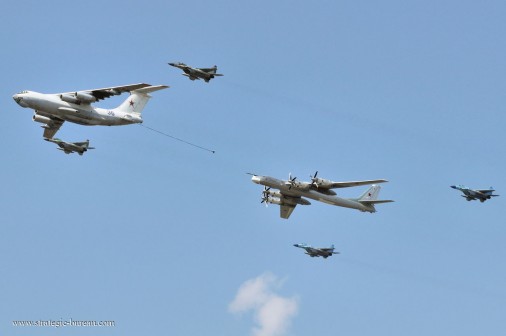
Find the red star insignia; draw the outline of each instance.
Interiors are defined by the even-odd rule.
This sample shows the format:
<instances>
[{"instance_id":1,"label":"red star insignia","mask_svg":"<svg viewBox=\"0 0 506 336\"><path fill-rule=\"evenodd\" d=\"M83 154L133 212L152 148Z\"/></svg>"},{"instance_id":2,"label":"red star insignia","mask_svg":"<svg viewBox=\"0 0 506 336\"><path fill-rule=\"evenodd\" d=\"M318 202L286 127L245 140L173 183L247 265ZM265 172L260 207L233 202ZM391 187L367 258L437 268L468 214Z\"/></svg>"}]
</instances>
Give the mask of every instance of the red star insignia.
<instances>
[{"instance_id":1,"label":"red star insignia","mask_svg":"<svg viewBox=\"0 0 506 336\"><path fill-rule=\"evenodd\" d=\"M131 107L134 107L134 101L132 100L131 99L129 103Z\"/></svg>"}]
</instances>

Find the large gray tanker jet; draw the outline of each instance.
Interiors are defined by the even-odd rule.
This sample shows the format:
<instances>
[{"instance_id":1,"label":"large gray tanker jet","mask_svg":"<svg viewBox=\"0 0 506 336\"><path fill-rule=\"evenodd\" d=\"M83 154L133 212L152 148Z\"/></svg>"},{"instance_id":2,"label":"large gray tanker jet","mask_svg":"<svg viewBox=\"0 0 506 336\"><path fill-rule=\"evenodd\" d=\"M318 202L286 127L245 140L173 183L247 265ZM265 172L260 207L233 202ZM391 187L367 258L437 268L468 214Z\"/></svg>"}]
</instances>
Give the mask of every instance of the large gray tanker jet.
<instances>
[{"instance_id":1,"label":"large gray tanker jet","mask_svg":"<svg viewBox=\"0 0 506 336\"><path fill-rule=\"evenodd\" d=\"M32 120L44 124L40 127L44 128L43 138L52 139L63 123L66 121L83 125L95 125L112 126L134 124L143 122L141 115L143 109L151 96L148 93L167 88L165 85L153 86L142 83L123 86L72 92L52 94L44 94L32 91L23 91L13 96L16 103L25 108L36 110ZM119 107L112 109L95 108L90 104L115 95L121 95L124 92L130 92L130 95Z\"/></svg>"}]
</instances>

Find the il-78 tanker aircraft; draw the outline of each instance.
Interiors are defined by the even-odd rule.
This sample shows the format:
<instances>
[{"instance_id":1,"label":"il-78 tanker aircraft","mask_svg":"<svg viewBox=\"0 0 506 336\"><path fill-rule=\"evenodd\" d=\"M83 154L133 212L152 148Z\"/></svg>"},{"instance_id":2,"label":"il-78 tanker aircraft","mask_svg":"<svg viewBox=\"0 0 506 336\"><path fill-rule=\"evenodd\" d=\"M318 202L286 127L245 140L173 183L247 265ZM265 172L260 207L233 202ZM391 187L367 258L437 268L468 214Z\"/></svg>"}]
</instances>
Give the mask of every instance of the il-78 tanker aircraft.
<instances>
[{"instance_id":1,"label":"il-78 tanker aircraft","mask_svg":"<svg viewBox=\"0 0 506 336\"><path fill-rule=\"evenodd\" d=\"M280 214L281 218L288 219L295 208L297 204L304 205L312 204L307 200L304 197L329 204L349 208L356 209L360 211L374 213L376 210L374 205L382 203L393 202L392 200L379 200L378 195L381 187L374 183L389 182L383 179L375 180L352 181L344 182L335 182L327 179L317 178L317 171L314 176L311 176L311 182L298 181L289 174L289 180L281 180L267 176L263 176L247 173L253 175L252 180L254 183L264 185L262 203L280 204ZM358 198L342 198L338 197L333 189L359 186L372 184L372 186ZM271 192L271 188L280 190Z\"/></svg>"},{"instance_id":2,"label":"il-78 tanker aircraft","mask_svg":"<svg viewBox=\"0 0 506 336\"><path fill-rule=\"evenodd\" d=\"M23 107L35 110L33 120L43 124L41 127L44 128L43 138L52 139L63 123L67 121L83 125L95 125L112 126L142 123L141 113L150 97L148 93L167 88L165 85L153 86L147 84L141 83L136 84L98 89L63 93L49 94L45 94L32 91L23 91L13 96L16 103ZM95 108L90 104L115 95L119 95L125 92L130 92L131 94L118 108L111 109Z\"/></svg>"}]
</instances>

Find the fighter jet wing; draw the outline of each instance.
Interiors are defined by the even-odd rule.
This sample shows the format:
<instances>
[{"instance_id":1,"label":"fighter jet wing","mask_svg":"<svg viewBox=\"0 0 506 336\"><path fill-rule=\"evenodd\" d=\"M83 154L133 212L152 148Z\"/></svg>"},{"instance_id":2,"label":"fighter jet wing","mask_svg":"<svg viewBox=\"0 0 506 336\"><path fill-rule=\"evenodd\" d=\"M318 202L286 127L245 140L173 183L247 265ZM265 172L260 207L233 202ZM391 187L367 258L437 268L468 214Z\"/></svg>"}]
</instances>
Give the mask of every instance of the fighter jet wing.
<instances>
[{"instance_id":1,"label":"fighter jet wing","mask_svg":"<svg viewBox=\"0 0 506 336\"><path fill-rule=\"evenodd\" d=\"M478 198L472 196L464 195L460 195L465 198L469 201L473 200L477 200Z\"/></svg>"},{"instance_id":2,"label":"fighter jet wing","mask_svg":"<svg viewBox=\"0 0 506 336\"><path fill-rule=\"evenodd\" d=\"M389 181L382 179L378 179L380 180L368 180L358 181L338 182L334 182L330 185L330 189L337 188L343 188L367 185L379 183L388 182Z\"/></svg>"},{"instance_id":3,"label":"fighter jet wing","mask_svg":"<svg viewBox=\"0 0 506 336\"><path fill-rule=\"evenodd\" d=\"M43 136L45 138L52 139L64 122L63 120L54 118L51 118L51 123L46 125L45 124Z\"/></svg>"},{"instance_id":4,"label":"fighter jet wing","mask_svg":"<svg viewBox=\"0 0 506 336\"><path fill-rule=\"evenodd\" d=\"M286 219L288 219L293 211L295 209L296 205L280 205L280 217Z\"/></svg>"},{"instance_id":5,"label":"fighter jet wing","mask_svg":"<svg viewBox=\"0 0 506 336\"><path fill-rule=\"evenodd\" d=\"M478 190L474 190L480 193L486 194L488 192L492 192L496 190L490 189L486 189L482 190L476 189Z\"/></svg>"},{"instance_id":6,"label":"fighter jet wing","mask_svg":"<svg viewBox=\"0 0 506 336\"><path fill-rule=\"evenodd\" d=\"M114 95L119 95L125 92L128 92L142 88L150 86L151 85L143 83L134 84L121 86L112 87L97 89L85 90L74 92L61 93L61 95L65 95L76 96L77 93L85 94L93 96L96 100L96 101L108 98Z\"/></svg>"},{"instance_id":7,"label":"fighter jet wing","mask_svg":"<svg viewBox=\"0 0 506 336\"><path fill-rule=\"evenodd\" d=\"M223 74L220 74L216 73L217 69L216 67L211 67L213 68L197 68L197 70L201 70L200 71L210 75L217 76L223 76Z\"/></svg>"}]
</instances>

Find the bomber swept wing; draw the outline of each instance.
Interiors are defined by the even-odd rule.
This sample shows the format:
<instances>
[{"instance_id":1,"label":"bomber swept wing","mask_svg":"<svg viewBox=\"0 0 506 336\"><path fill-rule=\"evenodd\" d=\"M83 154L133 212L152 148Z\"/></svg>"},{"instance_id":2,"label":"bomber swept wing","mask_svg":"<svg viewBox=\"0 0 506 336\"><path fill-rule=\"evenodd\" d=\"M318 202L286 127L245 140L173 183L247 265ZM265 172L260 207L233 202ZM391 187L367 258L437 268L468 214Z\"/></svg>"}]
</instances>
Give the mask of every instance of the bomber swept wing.
<instances>
[{"instance_id":1,"label":"bomber swept wing","mask_svg":"<svg viewBox=\"0 0 506 336\"><path fill-rule=\"evenodd\" d=\"M317 176L319 171L316 171L314 176L310 176L311 178L311 185L319 189L326 189L345 188L366 185L388 182L388 181L383 179L369 180L352 181L340 182L335 182L330 180L319 178Z\"/></svg>"},{"instance_id":2,"label":"bomber swept wing","mask_svg":"<svg viewBox=\"0 0 506 336\"><path fill-rule=\"evenodd\" d=\"M280 217L286 219L288 219L294 210L296 206L297 205L280 205Z\"/></svg>"},{"instance_id":3,"label":"bomber swept wing","mask_svg":"<svg viewBox=\"0 0 506 336\"><path fill-rule=\"evenodd\" d=\"M340 188L345 188L358 186L375 184L377 183L381 183L388 182L387 180L381 179L379 180L368 180L358 181L338 182L333 182L330 187L329 189Z\"/></svg>"}]
</instances>

